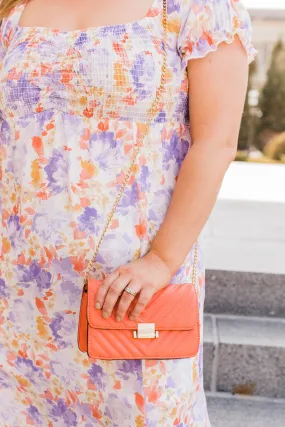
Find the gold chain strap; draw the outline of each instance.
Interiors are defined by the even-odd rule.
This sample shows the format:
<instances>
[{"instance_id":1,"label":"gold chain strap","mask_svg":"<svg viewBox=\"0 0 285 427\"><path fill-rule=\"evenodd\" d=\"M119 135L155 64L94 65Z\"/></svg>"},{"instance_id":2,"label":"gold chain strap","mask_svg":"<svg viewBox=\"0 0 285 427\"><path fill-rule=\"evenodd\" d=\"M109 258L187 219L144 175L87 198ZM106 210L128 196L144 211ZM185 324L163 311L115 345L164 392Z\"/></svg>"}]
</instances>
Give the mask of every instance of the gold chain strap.
<instances>
[{"instance_id":1,"label":"gold chain strap","mask_svg":"<svg viewBox=\"0 0 285 427\"><path fill-rule=\"evenodd\" d=\"M138 155L142 146L142 143L147 134L156 114L159 110L159 103L161 99L161 95L164 88L167 64L167 49L166 42L167 44L168 25L167 4L167 0L163 0L163 16L162 20L163 28L163 60L160 84L157 90L155 99L152 106L149 111L150 112L150 116L144 131L140 137L129 168L126 174L123 182L117 195L113 206L107 217L107 220L92 257L88 264L84 278L84 287L87 291L88 281L88 277L96 260L100 247L121 199L127 185ZM198 241L196 241L194 257L193 272L193 280L192 280L194 287L196 284L196 277L198 253Z\"/></svg>"}]
</instances>

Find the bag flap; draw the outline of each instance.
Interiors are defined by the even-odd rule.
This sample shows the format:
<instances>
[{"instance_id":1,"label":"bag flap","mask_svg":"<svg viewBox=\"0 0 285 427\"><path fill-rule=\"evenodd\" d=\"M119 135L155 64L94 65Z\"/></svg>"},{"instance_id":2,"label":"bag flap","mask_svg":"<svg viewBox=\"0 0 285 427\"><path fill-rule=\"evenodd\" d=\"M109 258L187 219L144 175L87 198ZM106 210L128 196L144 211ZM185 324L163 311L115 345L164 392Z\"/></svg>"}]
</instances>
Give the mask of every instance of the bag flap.
<instances>
[{"instance_id":1,"label":"bag flap","mask_svg":"<svg viewBox=\"0 0 285 427\"><path fill-rule=\"evenodd\" d=\"M175 285L171 284L156 293L140 315L135 321L131 321L128 317L134 307L139 295L136 296L129 308L123 320L120 322L115 321L116 305L111 315L108 319L103 319L101 310L95 309L96 295L98 288L102 282L94 279L89 279L88 284L88 306L87 313L89 326L98 329L122 329L137 330L137 323L155 323L155 330L189 330L194 329L199 321L198 304L196 289L190 284Z\"/></svg>"}]
</instances>

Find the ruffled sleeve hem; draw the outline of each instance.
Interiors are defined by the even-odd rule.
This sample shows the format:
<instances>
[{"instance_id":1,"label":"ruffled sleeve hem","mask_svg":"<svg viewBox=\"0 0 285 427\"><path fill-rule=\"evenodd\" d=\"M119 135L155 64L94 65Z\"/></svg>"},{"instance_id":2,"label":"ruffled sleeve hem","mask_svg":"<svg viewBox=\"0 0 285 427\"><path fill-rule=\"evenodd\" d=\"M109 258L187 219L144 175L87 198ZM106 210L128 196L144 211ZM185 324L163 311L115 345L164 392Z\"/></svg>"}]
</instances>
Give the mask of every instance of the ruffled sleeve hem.
<instances>
[{"instance_id":1,"label":"ruffled sleeve hem","mask_svg":"<svg viewBox=\"0 0 285 427\"><path fill-rule=\"evenodd\" d=\"M245 50L249 64L255 59L257 52L252 43L252 39L251 35L252 31L250 18L248 13L243 4L239 2L235 2L233 8L231 0L222 0L218 3L214 0L209 0L200 11L195 10L195 4L188 11L187 18L182 25L178 40L178 47L182 61L183 66L187 66L188 60L193 59L202 58L211 52L216 51L220 43L225 42L229 44L233 42L236 36L238 36ZM188 5L192 2L187 1Z\"/></svg>"}]
</instances>

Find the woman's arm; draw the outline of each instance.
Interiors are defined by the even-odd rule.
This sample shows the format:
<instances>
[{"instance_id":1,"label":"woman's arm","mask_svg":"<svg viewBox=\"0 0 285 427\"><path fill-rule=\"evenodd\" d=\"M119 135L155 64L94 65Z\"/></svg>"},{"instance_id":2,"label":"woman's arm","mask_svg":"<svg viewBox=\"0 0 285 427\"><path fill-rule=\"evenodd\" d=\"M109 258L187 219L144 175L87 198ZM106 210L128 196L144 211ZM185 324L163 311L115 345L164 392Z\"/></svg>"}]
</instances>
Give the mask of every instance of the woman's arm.
<instances>
[{"instance_id":1,"label":"woman's arm","mask_svg":"<svg viewBox=\"0 0 285 427\"><path fill-rule=\"evenodd\" d=\"M239 130L244 105L248 75L247 57L238 39L231 44L222 43L215 53L211 53L202 59L195 59L188 61L188 71L191 133L193 144L182 165L170 205L164 222L152 244L152 249L168 266L173 274L179 268L207 220L215 202L225 173L236 154Z\"/></svg>"},{"instance_id":2,"label":"woman's arm","mask_svg":"<svg viewBox=\"0 0 285 427\"><path fill-rule=\"evenodd\" d=\"M117 314L118 321L123 318L133 298L129 293L123 292L124 288L128 285L139 293L138 301L132 313L132 317L137 317L152 297L155 292L168 285L170 279L181 265L207 220L215 202L225 173L236 153L238 136L246 92L248 73L247 57L240 42L237 38L232 44L221 43L216 52L210 53L202 59L191 59L188 63L188 73L190 100L190 121L193 144L183 163L165 220L153 241L151 248L147 255L117 269L106 278L98 291L96 299L98 309L102 308L104 317L108 317L111 313L116 302L120 298Z\"/></svg>"}]
</instances>

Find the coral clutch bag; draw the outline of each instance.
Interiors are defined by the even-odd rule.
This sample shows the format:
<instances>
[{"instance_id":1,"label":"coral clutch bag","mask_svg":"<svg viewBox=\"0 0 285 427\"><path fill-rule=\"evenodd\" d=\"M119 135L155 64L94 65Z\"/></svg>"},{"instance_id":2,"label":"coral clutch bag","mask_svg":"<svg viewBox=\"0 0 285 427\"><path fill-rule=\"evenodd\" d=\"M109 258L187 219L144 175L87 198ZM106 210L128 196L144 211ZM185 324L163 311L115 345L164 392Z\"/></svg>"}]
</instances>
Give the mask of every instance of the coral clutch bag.
<instances>
[{"instance_id":1,"label":"coral clutch bag","mask_svg":"<svg viewBox=\"0 0 285 427\"><path fill-rule=\"evenodd\" d=\"M164 38L162 46L164 51L160 87L159 85L156 96L150 111L150 117L137 143L131 164L125 175L124 181L116 197L115 201L95 250L94 254L89 263L85 274L78 328L78 345L80 350L87 353L93 359L162 359L187 358L195 356L198 352L200 336L199 322L198 301L196 290L196 278L198 242L195 247L192 284L169 285L155 294L143 312L134 322L127 317L137 301L137 297L135 297L125 317L121 322L117 322L114 317L114 312L108 319L104 319L101 314L101 310L95 308L96 293L101 282L91 278L89 273L94 269L94 265L100 246L105 235L128 182L143 140L146 135L155 116L160 109L161 94L163 92L166 74L166 55L167 15L166 0L163 0L163 18Z\"/></svg>"},{"instance_id":2,"label":"coral clutch bag","mask_svg":"<svg viewBox=\"0 0 285 427\"><path fill-rule=\"evenodd\" d=\"M200 339L198 301L195 287L191 284L169 285L156 293L139 317L134 321L129 320L128 315L136 302L137 296L133 301L124 319L120 323L115 320L114 311L108 319L103 318L100 310L95 309L95 303L96 293L101 282L94 279L88 279L88 292L83 292L78 333L78 344L81 351L88 353L89 357L96 359L164 359L187 358L195 356L198 352Z\"/></svg>"}]
</instances>

